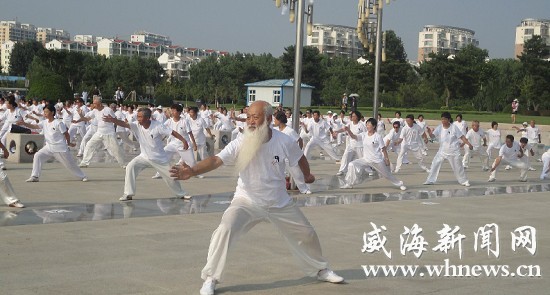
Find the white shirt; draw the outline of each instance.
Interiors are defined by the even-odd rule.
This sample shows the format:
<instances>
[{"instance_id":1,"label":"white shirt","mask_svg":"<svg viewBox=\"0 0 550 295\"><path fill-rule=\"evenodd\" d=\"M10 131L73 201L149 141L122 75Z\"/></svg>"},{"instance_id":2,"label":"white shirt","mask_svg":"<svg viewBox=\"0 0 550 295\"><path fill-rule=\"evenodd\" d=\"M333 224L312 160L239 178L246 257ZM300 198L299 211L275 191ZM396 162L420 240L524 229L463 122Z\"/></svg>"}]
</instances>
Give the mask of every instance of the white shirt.
<instances>
[{"instance_id":1,"label":"white shirt","mask_svg":"<svg viewBox=\"0 0 550 295\"><path fill-rule=\"evenodd\" d=\"M468 125L467 125L466 121L462 120L461 122L455 121L454 120L453 124L456 125L463 134L466 135L467 131L467 129Z\"/></svg>"},{"instance_id":2,"label":"white shirt","mask_svg":"<svg viewBox=\"0 0 550 295\"><path fill-rule=\"evenodd\" d=\"M438 152L444 155L455 155L460 154L460 142L461 142L460 138L464 135L459 129L456 125L452 124L446 129L441 125L438 126L433 133L437 140L441 144Z\"/></svg>"},{"instance_id":3,"label":"white shirt","mask_svg":"<svg viewBox=\"0 0 550 295\"><path fill-rule=\"evenodd\" d=\"M261 146L255 158L244 170L239 173L239 177L234 199L244 198L253 204L266 208L272 207L279 208L283 207L290 203L291 199L286 190L285 177L285 163L288 159L289 167L296 167L303 154L297 143L293 139L279 131L273 129L271 139L266 143ZM232 141L216 156L222 160L225 165L230 165L235 163L238 154L244 138L240 137Z\"/></svg>"},{"instance_id":4,"label":"white shirt","mask_svg":"<svg viewBox=\"0 0 550 295\"><path fill-rule=\"evenodd\" d=\"M352 122L346 125L350 128L351 132L356 136L365 132L367 132L366 126L363 122L359 121L356 125ZM348 138L349 142L348 143L351 148L358 148L362 147L362 142L352 138L350 135Z\"/></svg>"},{"instance_id":5,"label":"white shirt","mask_svg":"<svg viewBox=\"0 0 550 295\"><path fill-rule=\"evenodd\" d=\"M72 123L74 115L74 108L72 107L68 110L65 108L62 109L62 120L65 125L66 126L70 126Z\"/></svg>"},{"instance_id":6,"label":"white shirt","mask_svg":"<svg viewBox=\"0 0 550 295\"><path fill-rule=\"evenodd\" d=\"M113 136L115 133L115 128L113 123L105 122L103 119L104 116L107 116L116 117L113 111L108 107L104 106L102 110L100 112L98 109L94 109L86 114L85 117L94 119L95 118L97 120L97 124L98 128L96 132L99 134L104 135L112 134Z\"/></svg>"},{"instance_id":7,"label":"white shirt","mask_svg":"<svg viewBox=\"0 0 550 295\"><path fill-rule=\"evenodd\" d=\"M501 142L501 135L500 130L488 129L486 132L488 144L491 147L496 148L500 148L502 143Z\"/></svg>"},{"instance_id":8,"label":"white shirt","mask_svg":"<svg viewBox=\"0 0 550 295\"><path fill-rule=\"evenodd\" d=\"M288 126L281 130L277 127L276 130L282 132L282 133L287 135L293 139L293 140L297 142L298 141L300 137L299 136L294 129L289 126Z\"/></svg>"},{"instance_id":9,"label":"white shirt","mask_svg":"<svg viewBox=\"0 0 550 295\"><path fill-rule=\"evenodd\" d=\"M180 120L176 121L172 118L171 118L164 122L164 125L172 130L176 131L178 133L186 140L189 146L191 146L190 135L189 137L189 132L192 132L189 124L188 121L183 118L180 118ZM183 142L171 135L168 138L167 142L170 143L183 146Z\"/></svg>"},{"instance_id":10,"label":"white shirt","mask_svg":"<svg viewBox=\"0 0 550 295\"><path fill-rule=\"evenodd\" d=\"M399 121L402 127L405 125L405 120L402 118L395 118L391 119L392 126L394 122Z\"/></svg>"},{"instance_id":11,"label":"white shirt","mask_svg":"<svg viewBox=\"0 0 550 295\"><path fill-rule=\"evenodd\" d=\"M380 121L377 121L376 131L382 138L385 134L385 122L384 124L383 120L378 120Z\"/></svg>"},{"instance_id":12,"label":"white shirt","mask_svg":"<svg viewBox=\"0 0 550 295\"><path fill-rule=\"evenodd\" d=\"M539 137L540 131L538 127L533 127L529 126L525 128L525 129L527 133L528 142L531 143L538 143L539 141Z\"/></svg>"},{"instance_id":13,"label":"white shirt","mask_svg":"<svg viewBox=\"0 0 550 295\"><path fill-rule=\"evenodd\" d=\"M141 154L139 155L154 162L165 164L169 163L170 159L164 148L164 144L163 140L172 133L173 130L157 121L151 120L149 128L145 128L137 122L129 123L130 130L135 134L140 145Z\"/></svg>"},{"instance_id":14,"label":"white shirt","mask_svg":"<svg viewBox=\"0 0 550 295\"><path fill-rule=\"evenodd\" d=\"M164 123L166 120L166 116L165 116L163 111L159 112L160 111L155 110L152 116L154 120L159 121L157 122Z\"/></svg>"},{"instance_id":15,"label":"white shirt","mask_svg":"<svg viewBox=\"0 0 550 295\"><path fill-rule=\"evenodd\" d=\"M512 147L509 147L505 144L502 145L499 151L499 156L503 159L509 162L514 161L516 161L520 159L518 156L520 153L521 148L518 142L514 141L512 145Z\"/></svg>"},{"instance_id":16,"label":"white shirt","mask_svg":"<svg viewBox=\"0 0 550 295\"><path fill-rule=\"evenodd\" d=\"M319 119L319 122L315 122L315 120L311 119L311 120L307 126L308 130L308 132L312 138L315 138L321 141L327 141L328 143L327 133L331 127L328 123L324 120Z\"/></svg>"},{"instance_id":17,"label":"white shirt","mask_svg":"<svg viewBox=\"0 0 550 295\"><path fill-rule=\"evenodd\" d=\"M380 135L376 132L372 135L368 135L368 131L359 135L358 138L362 143L363 149L363 159L369 162L376 163L380 163L384 161L384 157L382 151L385 146L384 141Z\"/></svg>"},{"instance_id":18,"label":"white shirt","mask_svg":"<svg viewBox=\"0 0 550 295\"><path fill-rule=\"evenodd\" d=\"M190 117L188 121L189 121L190 128L195 139L195 141L198 146L207 144L206 143L206 137L204 132L207 127L208 129L208 126L204 119L198 116L196 120L194 120Z\"/></svg>"},{"instance_id":19,"label":"white shirt","mask_svg":"<svg viewBox=\"0 0 550 295\"><path fill-rule=\"evenodd\" d=\"M48 119L45 119L36 124L43 130L44 139L46 143L53 152L66 152L68 149L68 147L64 133L67 132L67 128L64 123L60 121L55 119L51 122L48 121Z\"/></svg>"},{"instance_id":20,"label":"white shirt","mask_svg":"<svg viewBox=\"0 0 550 295\"><path fill-rule=\"evenodd\" d=\"M7 109L3 114L2 122L3 120L4 124L2 127L2 131L11 130L12 123L13 124L14 124L18 121L22 120L23 117L22 112L19 108L15 108L13 112Z\"/></svg>"},{"instance_id":21,"label":"white shirt","mask_svg":"<svg viewBox=\"0 0 550 295\"><path fill-rule=\"evenodd\" d=\"M222 125L222 126L221 130L228 131L234 130L233 129L233 125L231 121L231 119L229 115L225 115L221 113L217 112L219 113L216 113L215 117L219 119Z\"/></svg>"},{"instance_id":22,"label":"white shirt","mask_svg":"<svg viewBox=\"0 0 550 295\"><path fill-rule=\"evenodd\" d=\"M407 147L411 150L416 151L422 146L422 142L423 140L422 135L424 131L418 124L413 124L411 128L407 123L405 126L401 128L401 132L400 133L399 138L403 140L401 144L402 147Z\"/></svg>"},{"instance_id":23,"label":"white shirt","mask_svg":"<svg viewBox=\"0 0 550 295\"><path fill-rule=\"evenodd\" d=\"M476 132L472 129L468 130L467 134L465 136L472 145L473 146L473 150L479 150L483 144L483 138L485 137L485 133L481 128Z\"/></svg>"}]
</instances>

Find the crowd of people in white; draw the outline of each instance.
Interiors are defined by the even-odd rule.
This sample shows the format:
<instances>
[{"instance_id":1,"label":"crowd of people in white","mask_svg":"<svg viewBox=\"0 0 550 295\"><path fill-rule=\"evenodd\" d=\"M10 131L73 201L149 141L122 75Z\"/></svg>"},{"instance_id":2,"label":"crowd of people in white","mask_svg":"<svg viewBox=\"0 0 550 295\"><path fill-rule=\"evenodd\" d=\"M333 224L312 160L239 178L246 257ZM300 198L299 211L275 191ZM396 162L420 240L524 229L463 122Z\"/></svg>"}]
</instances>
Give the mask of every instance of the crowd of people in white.
<instances>
[{"instance_id":1,"label":"crowd of people in white","mask_svg":"<svg viewBox=\"0 0 550 295\"><path fill-rule=\"evenodd\" d=\"M86 104L81 98L49 104L44 100L25 101L19 97L11 96L0 99L0 146L4 151L4 158L10 156L5 147L7 134L11 132L23 132L18 128L25 127L30 132L44 135L46 145L34 155L33 169L27 182L39 182L42 166L53 157L62 164L76 177L84 181L89 181L82 169L91 165L94 154L103 149L113 157L126 172L124 193L120 201L131 200L135 194L135 180L140 171L147 167L154 167L157 173L151 178L163 179L178 197L190 198L177 181L171 179L168 171L173 158L177 156L177 163L193 166L197 163L194 150L200 159L207 159L207 136L214 139L213 130L230 132L232 141L242 135L246 126L247 106L238 112L221 107L214 111L204 104L199 107L184 107L176 103L168 108L151 104L147 106L104 104L100 96L94 96L91 102ZM491 123L492 129L482 130L479 121L473 120L469 126L459 113L453 120L448 112L441 114L441 123L434 128L427 126L423 116L408 115L403 119L400 112L395 112L395 118L384 120L380 114L375 118L366 118L358 111L322 114L310 109L300 116L299 131L292 129L292 110L276 108L270 127L278 130L290 137L300 146L306 158L311 159L316 148L321 150L318 155L323 158L328 156L340 166L334 173L342 178L341 188L351 188L376 172L402 190L408 189L396 176L413 157L421 171L428 172L424 185L435 184L443 161L448 160L458 182L465 186L471 186L465 172L474 157L479 157L482 169L490 173L488 181L494 182L501 162L507 163L506 169L519 168L521 181L527 181L527 171L536 170L529 164L533 159L544 162L541 179L548 178L550 157L541 144L540 132L534 120L515 128L521 139L516 141L517 136L501 134L497 121ZM0 172L0 179L6 184L0 192L5 203L10 206L20 207L24 206L16 198L5 172ZM311 194L311 190L298 169L287 166L287 173L302 194ZM425 162L429 143L437 142L439 146L430 166ZM141 153L129 163L125 163L125 152L137 152ZM387 155L392 151L397 159L392 163ZM81 160L77 165L71 148ZM0 171L6 170L5 163L0 160Z\"/></svg>"}]
</instances>

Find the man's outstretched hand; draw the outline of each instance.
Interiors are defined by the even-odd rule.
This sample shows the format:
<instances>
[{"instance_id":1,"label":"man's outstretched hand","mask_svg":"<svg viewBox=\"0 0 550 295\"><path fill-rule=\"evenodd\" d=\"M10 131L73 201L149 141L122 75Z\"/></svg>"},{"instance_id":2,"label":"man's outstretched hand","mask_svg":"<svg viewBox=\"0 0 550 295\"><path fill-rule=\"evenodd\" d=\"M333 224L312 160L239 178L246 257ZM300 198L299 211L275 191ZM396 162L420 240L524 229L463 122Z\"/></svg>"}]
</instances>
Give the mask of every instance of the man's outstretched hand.
<instances>
[{"instance_id":1,"label":"man's outstretched hand","mask_svg":"<svg viewBox=\"0 0 550 295\"><path fill-rule=\"evenodd\" d=\"M192 171L190 166L184 163L181 164L170 167L172 168L168 171L170 172L170 176L176 179L181 180L186 180L192 177L193 176Z\"/></svg>"}]
</instances>

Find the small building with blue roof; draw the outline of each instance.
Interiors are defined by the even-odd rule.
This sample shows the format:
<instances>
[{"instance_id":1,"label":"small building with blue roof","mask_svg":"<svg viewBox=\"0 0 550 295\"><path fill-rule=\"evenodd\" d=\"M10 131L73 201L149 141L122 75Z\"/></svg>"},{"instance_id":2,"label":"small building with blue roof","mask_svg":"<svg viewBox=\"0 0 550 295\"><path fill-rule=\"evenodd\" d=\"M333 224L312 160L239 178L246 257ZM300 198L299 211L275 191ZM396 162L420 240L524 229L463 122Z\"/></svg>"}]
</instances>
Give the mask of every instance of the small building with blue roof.
<instances>
[{"instance_id":1,"label":"small building with blue roof","mask_svg":"<svg viewBox=\"0 0 550 295\"><path fill-rule=\"evenodd\" d=\"M247 88L247 105L249 105L253 102L259 100L265 101L276 107L280 105L284 107L293 107L294 103L294 92L293 88L294 86L293 79L273 79L245 84ZM301 85L301 90L300 107L307 107L311 106L311 98L314 87L303 83Z\"/></svg>"}]
</instances>

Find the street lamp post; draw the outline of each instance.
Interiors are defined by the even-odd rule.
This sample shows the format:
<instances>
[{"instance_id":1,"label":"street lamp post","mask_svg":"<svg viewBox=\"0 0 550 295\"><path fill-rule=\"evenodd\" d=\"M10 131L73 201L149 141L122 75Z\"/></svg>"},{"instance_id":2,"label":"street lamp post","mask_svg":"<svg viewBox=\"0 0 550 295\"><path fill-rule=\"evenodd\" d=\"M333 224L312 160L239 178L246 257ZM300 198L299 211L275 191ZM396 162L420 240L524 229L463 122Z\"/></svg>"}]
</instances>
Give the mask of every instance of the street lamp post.
<instances>
[{"instance_id":1,"label":"street lamp post","mask_svg":"<svg viewBox=\"0 0 550 295\"><path fill-rule=\"evenodd\" d=\"M307 11L305 8L305 0L282 0L282 4L284 5L283 12L289 5L290 13L289 11L290 22L293 23L296 19L296 34L295 57L295 64L293 88L294 98L292 119L293 124L292 128L297 132L299 132L300 114L301 87L303 50L304 24L304 16L307 16L307 32L310 36L312 32L313 0L308 0ZM281 0L275 0L277 8L281 6Z\"/></svg>"},{"instance_id":2,"label":"street lamp post","mask_svg":"<svg viewBox=\"0 0 550 295\"><path fill-rule=\"evenodd\" d=\"M385 61L385 53L383 48L385 41L382 40L382 18L384 1L389 4L390 0L359 0L358 7L358 23L357 28L358 36L363 46L371 52L373 52L374 42L376 43L375 52L375 70L374 85L373 118L377 117L380 102L379 101L379 89L380 67L381 62ZM376 31L374 31L374 27L376 27Z\"/></svg>"}]
</instances>

